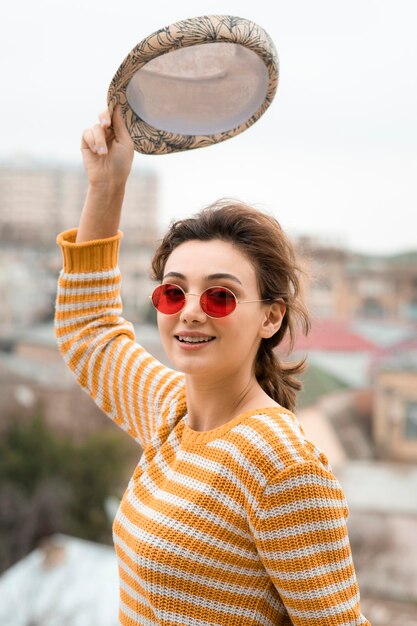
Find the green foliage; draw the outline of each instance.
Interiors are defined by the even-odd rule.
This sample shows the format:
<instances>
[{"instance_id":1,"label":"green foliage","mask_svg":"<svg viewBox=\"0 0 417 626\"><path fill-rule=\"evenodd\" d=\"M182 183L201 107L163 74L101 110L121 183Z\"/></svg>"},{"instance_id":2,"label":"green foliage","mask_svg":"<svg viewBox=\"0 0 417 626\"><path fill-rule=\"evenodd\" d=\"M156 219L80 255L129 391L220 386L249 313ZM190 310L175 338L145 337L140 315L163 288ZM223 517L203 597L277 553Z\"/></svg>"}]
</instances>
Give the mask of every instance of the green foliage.
<instances>
[{"instance_id":1,"label":"green foliage","mask_svg":"<svg viewBox=\"0 0 417 626\"><path fill-rule=\"evenodd\" d=\"M76 496L73 500L71 507L72 517L72 525L71 534L89 539L110 540L110 526L104 508L104 502L108 496L120 493L126 472L126 448L112 431L106 430L97 433L71 451L66 458L66 474L70 483L74 486Z\"/></svg>"},{"instance_id":2,"label":"green foliage","mask_svg":"<svg viewBox=\"0 0 417 626\"><path fill-rule=\"evenodd\" d=\"M72 452L70 446L65 440L61 440L57 437L45 426L41 417L37 416L32 421L25 424L14 421L0 442L0 481L15 483L27 496L31 496L41 481L56 473L61 474L60 459L68 457Z\"/></svg>"},{"instance_id":3,"label":"green foliage","mask_svg":"<svg viewBox=\"0 0 417 626\"><path fill-rule=\"evenodd\" d=\"M43 536L58 532L106 543L111 543L111 524L105 512L105 501L110 496L119 496L126 484L126 478L137 459L133 457L133 448L116 432L106 429L96 433L79 444L52 432L39 415L30 422L15 421L3 435L0 442L0 572L33 549Z\"/></svg>"}]
</instances>

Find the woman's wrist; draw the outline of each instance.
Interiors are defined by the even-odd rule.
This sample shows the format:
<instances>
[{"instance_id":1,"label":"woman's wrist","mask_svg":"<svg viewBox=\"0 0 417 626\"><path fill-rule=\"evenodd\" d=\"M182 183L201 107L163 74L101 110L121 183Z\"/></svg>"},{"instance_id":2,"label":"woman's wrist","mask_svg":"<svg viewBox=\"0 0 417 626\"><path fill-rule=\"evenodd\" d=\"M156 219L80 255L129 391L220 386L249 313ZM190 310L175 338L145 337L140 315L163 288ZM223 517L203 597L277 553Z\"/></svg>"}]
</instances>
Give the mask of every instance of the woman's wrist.
<instances>
[{"instance_id":1,"label":"woman's wrist","mask_svg":"<svg viewBox=\"0 0 417 626\"><path fill-rule=\"evenodd\" d=\"M101 194L99 193L115 194L124 193L126 186L126 181L112 181L92 182L90 181L87 189L93 193Z\"/></svg>"},{"instance_id":2,"label":"woman's wrist","mask_svg":"<svg viewBox=\"0 0 417 626\"><path fill-rule=\"evenodd\" d=\"M114 236L118 231L120 223L121 212L125 190L125 185L107 183L98 185L90 183L84 207L81 216L76 242L79 243L98 239L102 239Z\"/></svg>"}]
</instances>

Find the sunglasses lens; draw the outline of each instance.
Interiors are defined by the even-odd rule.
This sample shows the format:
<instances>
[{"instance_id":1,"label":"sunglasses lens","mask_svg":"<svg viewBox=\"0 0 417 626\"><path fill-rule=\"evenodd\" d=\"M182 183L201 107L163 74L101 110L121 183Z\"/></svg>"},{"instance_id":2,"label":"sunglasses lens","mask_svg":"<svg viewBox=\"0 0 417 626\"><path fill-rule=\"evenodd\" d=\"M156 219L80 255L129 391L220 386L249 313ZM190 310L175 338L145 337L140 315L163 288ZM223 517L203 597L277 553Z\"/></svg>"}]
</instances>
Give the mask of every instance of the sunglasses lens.
<instances>
[{"instance_id":1,"label":"sunglasses lens","mask_svg":"<svg viewBox=\"0 0 417 626\"><path fill-rule=\"evenodd\" d=\"M159 312L170 315L179 312L183 306L185 301L185 294L178 286L171 284L164 284L155 288L152 295L152 302L154 306Z\"/></svg>"},{"instance_id":2,"label":"sunglasses lens","mask_svg":"<svg viewBox=\"0 0 417 626\"><path fill-rule=\"evenodd\" d=\"M226 288L218 287L214 287L206 290L201 296L201 306L207 315L217 318L226 316L233 312L236 307L236 301L232 292Z\"/></svg>"}]
</instances>

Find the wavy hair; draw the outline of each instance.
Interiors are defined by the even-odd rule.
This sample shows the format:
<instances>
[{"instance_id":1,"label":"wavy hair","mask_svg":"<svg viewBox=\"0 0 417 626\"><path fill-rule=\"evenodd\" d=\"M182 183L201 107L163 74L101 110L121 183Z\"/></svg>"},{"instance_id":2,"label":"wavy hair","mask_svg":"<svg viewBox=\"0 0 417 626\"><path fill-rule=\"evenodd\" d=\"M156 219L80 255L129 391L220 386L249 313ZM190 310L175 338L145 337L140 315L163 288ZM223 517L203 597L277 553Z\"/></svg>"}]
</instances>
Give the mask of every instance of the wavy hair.
<instances>
[{"instance_id":1,"label":"wavy hair","mask_svg":"<svg viewBox=\"0 0 417 626\"><path fill-rule=\"evenodd\" d=\"M283 299L287 308L280 329L270 338L262 338L255 360L254 366L256 379L264 391L282 406L292 411L295 407L297 393L302 385L296 376L305 369L305 359L296 363L282 363L275 349L285 339L288 344L287 355L292 351L299 329L308 334L311 325L310 318L302 297L302 276L304 272L297 262L293 246L276 219L243 202L232 199L223 198L207 206L194 216L173 222L154 254L151 266L154 280L162 281L166 261L174 249L182 243L192 240L207 241L217 239L233 243L251 262L255 269L260 298L274 300Z\"/></svg>"}]
</instances>

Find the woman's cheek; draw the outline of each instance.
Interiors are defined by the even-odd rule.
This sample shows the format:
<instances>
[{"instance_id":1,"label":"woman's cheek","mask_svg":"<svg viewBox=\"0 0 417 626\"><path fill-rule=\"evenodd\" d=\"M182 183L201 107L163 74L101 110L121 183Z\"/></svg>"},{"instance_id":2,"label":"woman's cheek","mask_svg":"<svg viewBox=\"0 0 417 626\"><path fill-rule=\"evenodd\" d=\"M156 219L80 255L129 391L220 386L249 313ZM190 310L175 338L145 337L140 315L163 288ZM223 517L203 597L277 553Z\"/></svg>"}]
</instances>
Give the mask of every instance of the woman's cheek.
<instances>
[{"instance_id":1,"label":"woman's cheek","mask_svg":"<svg viewBox=\"0 0 417 626\"><path fill-rule=\"evenodd\" d=\"M172 349L171 340L173 337L173 332L175 331L170 332L171 330L171 326L169 318L165 317L158 313L157 318L157 324L162 345L165 351L165 352L169 353Z\"/></svg>"}]
</instances>

